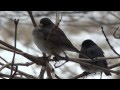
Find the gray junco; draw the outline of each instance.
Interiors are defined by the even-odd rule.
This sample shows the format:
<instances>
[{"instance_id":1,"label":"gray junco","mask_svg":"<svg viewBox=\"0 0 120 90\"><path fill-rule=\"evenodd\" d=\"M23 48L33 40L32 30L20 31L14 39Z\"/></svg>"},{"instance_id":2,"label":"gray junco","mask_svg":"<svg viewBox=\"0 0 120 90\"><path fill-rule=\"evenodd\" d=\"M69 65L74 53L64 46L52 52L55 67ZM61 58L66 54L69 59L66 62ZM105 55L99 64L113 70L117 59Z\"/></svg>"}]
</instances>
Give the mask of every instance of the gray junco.
<instances>
[{"instance_id":1,"label":"gray junco","mask_svg":"<svg viewBox=\"0 0 120 90\"><path fill-rule=\"evenodd\" d=\"M101 48L96 45L92 40L88 39L88 40L83 41L81 48L81 52L80 50L81 54L83 54L87 56L91 59L98 57L104 57L104 53ZM92 62L90 63L96 65L106 68L108 68L108 65L106 60L102 61L98 61ZM81 65L82 68L88 72L93 73L98 72L96 71L100 71L98 69L89 67L84 65ZM107 74L107 76L110 75L112 74L109 72L104 72L106 76ZM83 58L83 56L79 55L80 58Z\"/></svg>"},{"instance_id":2,"label":"gray junco","mask_svg":"<svg viewBox=\"0 0 120 90\"><path fill-rule=\"evenodd\" d=\"M49 55L57 55L55 54L60 55L58 54L62 53L67 50L67 51L71 51L79 53L79 50L77 50L66 36L62 30L58 27L48 18L42 18L40 21L40 22L39 26L34 29L32 33L33 35L33 39L38 48L43 52Z\"/></svg>"}]
</instances>

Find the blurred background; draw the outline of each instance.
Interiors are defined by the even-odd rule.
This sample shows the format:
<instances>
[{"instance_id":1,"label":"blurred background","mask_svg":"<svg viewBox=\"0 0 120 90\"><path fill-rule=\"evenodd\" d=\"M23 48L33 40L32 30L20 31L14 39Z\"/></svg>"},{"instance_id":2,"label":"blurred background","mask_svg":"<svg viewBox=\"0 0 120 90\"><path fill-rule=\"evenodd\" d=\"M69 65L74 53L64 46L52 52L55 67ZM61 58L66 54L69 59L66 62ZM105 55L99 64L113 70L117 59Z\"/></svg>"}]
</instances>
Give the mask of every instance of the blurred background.
<instances>
[{"instance_id":1,"label":"blurred background","mask_svg":"<svg viewBox=\"0 0 120 90\"><path fill-rule=\"evenodd\" d=\"M116 29L120 24L120 12L118 11L59 11L59 12L62 16L62 20L59 25L60 27L65 33L70 40L76 48L80 50L80 46L83 41L87 39L92 39L96 44L102 48L106 57L118 56L110 49L110 48L107 43L104 36L101 31L101 26L103 26L105 32L111 44L118 53L120 53L120 44L119 39L114 39L113 34ZM14 32L15 30L14 19L18 19L20 20L18 25L17 48L22 50L23 51L36 56L42 56L42 55L41 51L37 48L32 39L32 31L34 27L28 14L26 11L0 11L0 39L12 45L14 45ZM55 69L56 74L58 75L62 78L70 78L83 72L83 71L78 64L71 62L66 63L66 64L59 68ZM56 15L56 11L33 11L33 15L38 25L40 20L40 19L44 17L48 17L49 18L55 23ZM32 75L38 77L41 68L42 67L35 64L32 65L28 67L24 66L19 66L19 70L20 70L27 73ZM0 56L7 60L8 62L12 62L13 53L0 49ZM15 60L16 63L23 63L30 62L30 61L23 57L19 55L16 55ZM100 73L95 74L92 74L86 77L83 78L85 79L99 79L100 77ZM120 78L120 76L118 76L114 74L111 75L113 76L106 77L103 73L103 79L116 79ZM108 64L111 65L118 63L120 60L118 59L119 60L114 59L116 60L107 60ZM77 53L67 52L68 56L78 58L78 54ZM9 69L5 69L1 71L1 73L10 74L10 70ZM117 31L118 37L120 34L120 30ZM114 68L113 70L119 70L119 66L118 68ZM52 66L55 62L51 62ZM3 62L0 58L0 62L2 62L3 64Z\"/></svg>"}]
</instances>

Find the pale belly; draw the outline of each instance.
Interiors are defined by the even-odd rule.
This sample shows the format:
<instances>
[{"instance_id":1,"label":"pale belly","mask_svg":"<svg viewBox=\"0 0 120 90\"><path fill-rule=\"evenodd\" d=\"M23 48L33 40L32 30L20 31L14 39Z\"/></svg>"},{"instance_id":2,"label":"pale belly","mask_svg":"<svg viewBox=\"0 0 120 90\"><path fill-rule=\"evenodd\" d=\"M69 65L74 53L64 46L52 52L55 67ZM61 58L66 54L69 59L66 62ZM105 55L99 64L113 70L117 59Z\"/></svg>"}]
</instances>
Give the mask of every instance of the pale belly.
<instances>
[{"instance_id":1,"label":"pale belly","mask_svg":"<svg viewBox=\"0 0 120 90\"><path fill-rule=\"evenodd\" d=\"M34 29L32 33L34 42L39 49L44 53L48 54L49 55L55 54L59 54L65 50L59 46L61 45L57 45L52 42L48 42L50 41L44 39L44 37L43 33L38 30L40 29ZM57 42L56 41L56 43L57 43Z\"/></svg>"},{"instance_id":2,"label":"pale belly","mask_svg":"<svg viewBox=\"0 0 120 90\"><path fill-rule=\"evenodd\" d=\"M37 47L43 52L48 54L49 55L54 54L52 53L58 54L62 52L61 48L60 50L58 46L55 46L49 42L49 43L45 40L41 38L39 39L37 39L37 38L33 36L33 39ZM56 43L57 43L57 42L56 41Z\"/></svg>"},{"instance_id":3,"label":"pale belly","mask_svg":"<svg viewBox=\"0 0 120 90\"><path fill-rule=\"evenodd\" d=\"M49 47L45 44L48 44L44 41L46 40L40 39L35 38L37 37L33 37L34 42L36 45L42 52L50 54L48 53L50 53L50 49L47 48Z\"/></svg>"}]
</instances>

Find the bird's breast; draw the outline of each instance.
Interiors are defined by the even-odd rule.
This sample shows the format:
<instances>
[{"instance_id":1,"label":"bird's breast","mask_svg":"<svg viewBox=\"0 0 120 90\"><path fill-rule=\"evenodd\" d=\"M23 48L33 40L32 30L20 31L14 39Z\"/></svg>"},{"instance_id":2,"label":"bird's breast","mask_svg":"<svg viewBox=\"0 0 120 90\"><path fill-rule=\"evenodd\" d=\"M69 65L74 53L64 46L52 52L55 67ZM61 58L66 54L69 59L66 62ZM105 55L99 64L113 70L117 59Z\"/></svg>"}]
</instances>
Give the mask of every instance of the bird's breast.
<instances>
[{"instance_id":1,"label":"bird's breast","mask_svg":"<svg viewBox=\"0 0 120 90\"><path fill-rule=\"evenodd\" d=\"M48 50L47 49L46 43L47 45L47 43L45 39L44 38L44 33L42 33L40 29L36 28L35 28L32 33L33 37L33 40L36 45L42 52L47 53L50 51Z\"/></svg>"}]
</instances>

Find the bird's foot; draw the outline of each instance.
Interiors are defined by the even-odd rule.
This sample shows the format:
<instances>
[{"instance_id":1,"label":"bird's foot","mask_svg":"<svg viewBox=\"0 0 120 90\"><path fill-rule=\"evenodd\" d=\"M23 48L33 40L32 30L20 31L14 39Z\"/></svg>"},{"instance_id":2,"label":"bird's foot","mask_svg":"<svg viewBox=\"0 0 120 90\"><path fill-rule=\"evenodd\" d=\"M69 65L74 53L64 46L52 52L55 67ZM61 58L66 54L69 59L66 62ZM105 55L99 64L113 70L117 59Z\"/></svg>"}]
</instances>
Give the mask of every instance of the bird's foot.
<instances>
[{"instance_id":1,"label":"bird's foot","mask_svg":"<svg viewBox=\"0 0 120 90\"><path fill-rule=\"evenodd\" d=\"M55 68L58 68L62 66L67 62L69 61L69 57L66 57L56 56L52 58L54 59L56 63L54 65ZM57 62L60 60L62 60L63 59L67 60L66 61L60 65L57 66Z\"/></svg>"}]
</instances>

